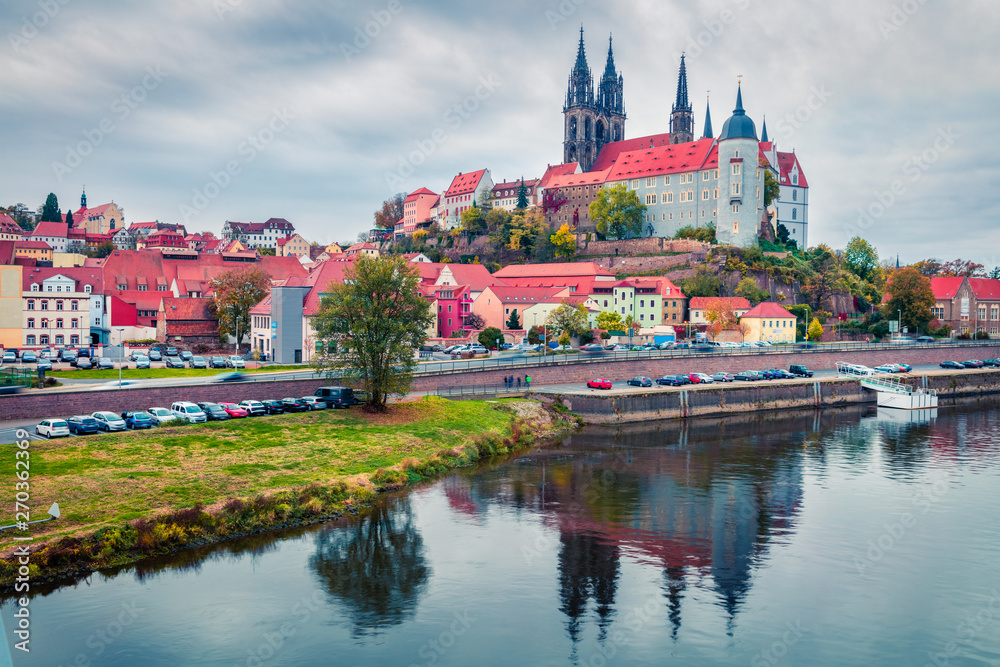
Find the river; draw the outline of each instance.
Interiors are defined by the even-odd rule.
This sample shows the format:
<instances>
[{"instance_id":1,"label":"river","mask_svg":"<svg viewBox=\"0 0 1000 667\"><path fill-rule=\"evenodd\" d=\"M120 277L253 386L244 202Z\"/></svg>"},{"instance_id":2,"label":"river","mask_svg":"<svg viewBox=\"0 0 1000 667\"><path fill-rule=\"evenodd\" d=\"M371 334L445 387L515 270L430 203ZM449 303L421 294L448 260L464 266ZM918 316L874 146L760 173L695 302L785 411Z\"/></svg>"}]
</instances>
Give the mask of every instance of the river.
<instances>
[{"instance_id":1,"label":"river","mask_svg":"<svg viewBox=\"0 0 1000 667\"><path fill-rule=\"evenodd\" d=\"M224 665L728 665L999 665L1000 649L1000 400L990 399L943 406L935 414L879 413L873 407L633 425L621 429L589 427L554 444L381 499L371 515L188 551L39 593L31 600L31 653L14 652L14 665ZM13 603L1 607L7 643L12 641Z\"/></svg>"}]
</instances>

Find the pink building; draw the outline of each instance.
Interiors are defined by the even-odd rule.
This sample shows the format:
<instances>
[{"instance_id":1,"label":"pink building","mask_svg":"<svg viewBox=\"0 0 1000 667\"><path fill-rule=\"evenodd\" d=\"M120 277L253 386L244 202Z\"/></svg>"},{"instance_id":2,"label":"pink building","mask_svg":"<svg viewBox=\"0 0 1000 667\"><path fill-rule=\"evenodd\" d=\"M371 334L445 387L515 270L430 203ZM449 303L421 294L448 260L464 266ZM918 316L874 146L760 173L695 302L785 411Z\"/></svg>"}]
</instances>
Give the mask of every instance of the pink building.
<instances>
[{"instance_id":1,"label":"pink building","mask_svg":"<svg viewBox=\"0 0 1000 667\"><path fill-rule=\"evenodd\" d=\"M412 236L419 223L426 222L431 219L431 210L439 198L437 194L426 188L420 188L407 196L404 202L403 233L407 236Z\"/></svg>"},{"instance_id":2,"label":"pink building","mask_svg":"<svg viewBox=\"0 0 1000 667\"><path fill-rule=\"evenodd\" d=\"M434 286L423 286L422 289L426 297L431 304L437 320L437 338L450 338L453 332L461 331L466 317L472 313L473 300L468 285L436 285Z\"/></svg>"}]
</instances>

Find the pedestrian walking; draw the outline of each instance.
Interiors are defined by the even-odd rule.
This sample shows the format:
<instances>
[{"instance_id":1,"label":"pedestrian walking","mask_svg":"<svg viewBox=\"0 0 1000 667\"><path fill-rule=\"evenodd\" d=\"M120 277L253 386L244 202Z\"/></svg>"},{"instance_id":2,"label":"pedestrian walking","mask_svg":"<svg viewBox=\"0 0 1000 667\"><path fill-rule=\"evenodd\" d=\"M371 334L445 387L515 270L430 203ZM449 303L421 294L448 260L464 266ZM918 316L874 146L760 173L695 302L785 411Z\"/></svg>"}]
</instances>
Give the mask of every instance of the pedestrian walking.
<instances>
[{"instance_id":1,"label":"pedestrian walking","mask_svg":"<svg viewBox=\"0 0 1000 667\"><path fill-rule=\"evenodd\" d=\"M521 387L521 377L519 376L517 376L517 389L519 390Z\"/></svg>"},{"instance_id":2,"label":"pedestrian walking","mask_svg":"<svg viewBox=\"0 0 1000 667\"><path fill-rule=\"evenodd\" d=\"M530 388L530 384L531 380L530 376L527 376L526 374L526 386L529 390Z\"/></svg>"}]
</instances>

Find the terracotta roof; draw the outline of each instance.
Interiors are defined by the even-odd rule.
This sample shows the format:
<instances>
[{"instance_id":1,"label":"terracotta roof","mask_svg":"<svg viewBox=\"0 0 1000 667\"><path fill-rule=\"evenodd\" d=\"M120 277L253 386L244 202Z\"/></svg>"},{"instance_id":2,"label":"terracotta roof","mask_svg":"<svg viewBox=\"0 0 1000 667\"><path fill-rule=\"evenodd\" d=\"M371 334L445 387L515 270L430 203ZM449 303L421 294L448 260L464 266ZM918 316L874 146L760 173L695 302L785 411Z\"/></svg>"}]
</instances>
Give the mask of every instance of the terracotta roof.
<instances>
[{"instance_id":1,"label":"terracotta roof","mask_svg":"<svg viewBox=\"0 0 1000 667\"><path fill-rule=\"evenodd\" d=\"M343 284L346 272L354 266L354 258L340 258L329 260L316 264L305 279L305 285L311 287L303 302L303 315L308 316L315 315L318 311L322 295L331 283Z\"/></svg>"},{"instance_id":2,"label":"terracotta roof","mask_svg":"<svg viewBox=\"0 0 1000 667\"><path fill-rule=\"evenodd\" d=\"M632 152L650 148L651 145L655 147L670 145L670 133L661 133L663 134L652 135L608 143L603 146L598 154L597 158L591 167L591 171L603 171L612 167L615 162L622 153Z\"/></svg>"},{"instance_id":3,"label":"terracotta roof","mask_svg":"<svg viewBox=\"0 0 1000 667\"><path fill-rule=\"evenodd\" d=\"M583 185L602 184L608 179L612 169L608 169L601 171L594 171L553 177L545 188L548 190L558 188Z\"/></svg>"},{"instance_id":4,"label":"terracotta roof","mask_svg":"<svg viewBox=\"0 0 1000 667\"><path fill-rule=\"evenodd\" d=\"M935 299L948 300L954 298L965 279L964 277L931 277L931 288ZM890 291L887 288L887 296Z\"/></svg>"},{"instance_id":5,"label":"terracotta roof","mask_svg":"<svg viewBox=\"0 0 1000 667\"><path fill-rule=\"evenodd\" d=\"M973 293L977 299L1000 299L1000 280L984 278L969 278L969 283Z\"/></svg>"},{"instance_id":6,"label":"terracotta roof","mask_svg":"<svg viewBox=\"0 0 1000 667\"><path fill-rule=\"evenodd\" d=\"M17 248L31 249L35 249L52 250L51 246L47 243L43 241L16 241L15 243Z\"/></svg>"},{"instance_id":7,"label":"terracotta roof","mask_svg":"<svg viewBox=\"0 0 1000 667\"><path fill-rule=\"evenodd\" d=\"M15 242L11 240L0 241L0 265L11 265L15 257Z\"/></svg>"},{"instance_id":8,"label":"terracotta roof","mask_svg":"<svg viewBox=\"0 0 1000 667\"><path fill-rule=\"evenodd\" d=\"M505 182L494 185L493 190L494 193L503 190L514 190L514 194L515 196L521 185L521 180L516 180L518 181ZM529 194L533 191L534 187L539 183L539 179L527 179L523 181L526 189Z\"/></svg>"},{"instance_id":9,"label":"terracotta roof","mask_svg":"<svg viewBox=\"0 0 1000 667\"><path fill-rule=\"evenodd\" d=\"M557 176L563 176L573 174L579 169L579 162L572 162L555 165L549 165L539 182L540 187L547 188L551 179Z\"/></svg>"},{"instance_id":10,"label":"terracotta roof","mask_svg":"<svg viewBox=\"0 0 1000 667\"><path fill-rule=\"evenodd\" d=\"M742 317L745 318L796 318L794 315L777 303L773 302L762 302L745 313Z\"/></svg>"},{"instance_id":11,"label":"terracotta roof","mask_svg":"<svg viewBox=\"0 0 1000 667\"><path fill-rule=\"evenodd\" d=\"M40 284L45 280L57 275L62 275L76 281L76 288L83 293L86 285L90 285L93 292L100 294L104 292L104 274L99 268L91 267L39 267L29 270L24 270L22 274L22 287L23 291L29 291L32 284Z\"/></svg>"},{"instance_id":12,"label":"terracotta roof","mask_svg":"<svg viewBox=\"0 0 1000 667\"><path fill-rule=\"evenodd\" d=\"M495 272L494 276L501 279L514 278L584 276L607 276L614 277L614 273L603 268L592 262L578 262L576 263L522 264L508 265Z\"/></svg>"},{"instance_id":13,"label":"terracotta roof","mask_svg":"<svg viewBox=\"0 0 1000 667\"><path fill-rule=\"evenodd\" d=\"M488 271L484 266L477 264L456 264L451 263L442 265L437 277L435 280L439 279L446 269L450 271L456 283L460 285L468 285L472 291L482 292L486 287L494 285L507 285L504 281Z\"/></svg>"},{"instance_id":14,"label":"terracotta roof","mask_svg":"<svg viewBox=\"0 0 1000 667\"><path fill-rule=\"evenodd\" d=\"M780 181L782 185L792 185L790 175L793 166L798 166L798 187L809 187L804 173L795 153L791 153L777 152Z\"/></svg>"},{"instance_id":15,"label":"terracotta roof","mask_svg":"<svg viewBox=\"0 0 1000 667\"><path fill-rule=\"evenodd\" d=\"M473 193L485 174L486 169L481 169L476 171L463 174L461 173L455 176L450 186L443 196L448 197L464 194Z\"/></svg>"},{"instance_id":16,"label":"terracotta roof","mask_svg":"<svg viewBox=\"0 0 1000 667\"><path fill-rule=\"evenodd\" d=\"M256 305L250 309L249 314L256 315L270 315L271 311L271 298L270 293Z\"/></svg>"},{"instance_id":17,"label":"terracotta roof","mask_svg":"<svg viewBox=\"0 0 1000 667\"><path fill-rule=\"evenodd\" d=\"M15 220L5 213L0 213L0 233L4 233L24 236L26 233L16 222Z\"/></svg>"},{"instance_id":18,"label":"terracotta roof","mask_svg":"<svg viewBox=\"0 0 1000 667\"><path fill-rule=\"evenodd\" d=\"M748 310L752 307L747 299L740 297L692 297L689 302L689 309L706 309L715 303L722 302L729 306L734 310Z\"/></svg>"},{"instance_id":19,"label":"terracotta roof","mask_svg":"<svg viewBox=\"0 0 1000 667\"><path fill-rule=\"evenodd\" d=\"M162 303L166 321L202 321L209 320L214 323L216 319L214 315L213 300L206 298L186 298L162 297Z\"/></svg>"},{"instance_id":20,"label":"terracotta roof","mask_svg":"<svg viewBox=\"0 0 1000 667\"><path fill-rule=\"evenodd\" d=\"M68 224L48 221L38 223L31 234L31 236L48 237L67 238L68 232Z\"/></svg>"},{"instance_id":21,"label":"terracotta roof","mask_svg":"<svg viewBox=\"0 0 1000 667\"><path fill-rule=\"evenodd\" d=\"M543 287L496 286L491 286L489 289L502 303L529 305L536 303L544 302L548 299L565 291L563 288Z\"/></svg>"},{"instance_id":22,"label":"terracotta roof","mask_svg":"<svg viewBox=\"0 0 1000 667\"><path fill-rule=\"evenodd\" d=\"M414 201L421 196L426 195L433 196L437 196L437 194L424 187L410 193L403 202L409 202Z\"/></svg>"},{"instance_id":23,"label":"terracotta roof","mask_svg":"<svg viewBox=\"0 0 1000 667\"><path fill-rule=\"evenodd\" d=\"M702 139L692 142L646 148L635 151L621 153L615 162L607 180L614 181L654 176L664 174L689 172L703 169L715 144L714 139Z\"/></svg>"}]
</instances>

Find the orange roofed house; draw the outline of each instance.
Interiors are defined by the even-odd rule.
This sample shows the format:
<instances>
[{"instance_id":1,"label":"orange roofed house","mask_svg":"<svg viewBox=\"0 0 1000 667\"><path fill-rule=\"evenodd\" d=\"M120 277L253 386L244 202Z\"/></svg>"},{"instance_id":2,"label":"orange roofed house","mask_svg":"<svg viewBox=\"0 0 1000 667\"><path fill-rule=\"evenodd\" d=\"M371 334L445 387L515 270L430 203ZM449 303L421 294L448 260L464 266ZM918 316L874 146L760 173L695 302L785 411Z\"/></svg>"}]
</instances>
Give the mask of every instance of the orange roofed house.
<instances>
[{"instance_id":1,"label":"orange roofed house","mask_svg":"<svg viewBox=\"0 0 1000 667\"><path fill-rule=\"evenodd\" d=\"M796 335L796 317L780 305L773 302L762 302L742 315L741 322L749 325L749 330L743 338L747 341L765 341L775 343L794 343Z\"/></svg>"},{"instance_id":2,"label":"orange roofed house","mask_svg":"<svg viewBox=\"0 0 1000 667\"><path fill-rule=\"evenodd\" d=\"M751 309L751 305L747 299L740 297L692 297L689 302L689 319L692 324L708 324L706 316L709 310L716 304L722 304L731 308L734 314L738 317L742 317Z\"/></svg>"}]
</instances>

